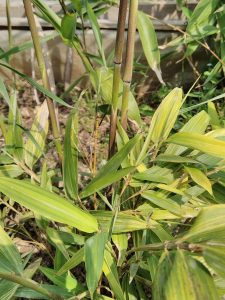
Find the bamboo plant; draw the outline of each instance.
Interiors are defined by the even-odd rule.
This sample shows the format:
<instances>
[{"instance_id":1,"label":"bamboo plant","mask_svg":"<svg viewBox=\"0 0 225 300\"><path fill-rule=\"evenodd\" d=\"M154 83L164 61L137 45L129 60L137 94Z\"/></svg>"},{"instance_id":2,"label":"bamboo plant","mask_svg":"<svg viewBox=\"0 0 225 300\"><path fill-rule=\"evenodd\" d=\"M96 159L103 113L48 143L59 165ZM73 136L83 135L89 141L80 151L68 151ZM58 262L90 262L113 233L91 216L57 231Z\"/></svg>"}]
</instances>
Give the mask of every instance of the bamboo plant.
<instances>
[{"instance_id":1,"label":"bamboo plant","mask_svg":"<svg viewBox=\"0 0 225 300\"><path fill-rule=\"evenodd\" d=\"M30 29L34 45L36 56L38 63L40 71L43 84L43 85L46 89L50 91L50 87L49 80L45 63L44 55L43 55L37 28L34 16L32 5L30 0L23 0L24 6ZM54 139L56 147L60 161L62 160L62 153L61 138L60 134L59 123L57 120L57 118L54 104L51 99L47 98L47 103L51 122Z\"/></svg>"}]
</instances>

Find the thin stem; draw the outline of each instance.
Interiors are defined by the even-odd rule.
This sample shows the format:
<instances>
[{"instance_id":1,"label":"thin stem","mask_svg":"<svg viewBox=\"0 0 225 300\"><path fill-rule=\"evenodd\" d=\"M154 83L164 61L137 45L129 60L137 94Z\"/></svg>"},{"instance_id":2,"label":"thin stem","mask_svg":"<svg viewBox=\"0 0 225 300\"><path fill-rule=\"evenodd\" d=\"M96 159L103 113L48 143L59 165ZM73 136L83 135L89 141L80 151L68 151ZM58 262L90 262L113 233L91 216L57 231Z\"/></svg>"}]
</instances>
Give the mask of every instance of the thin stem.
<instances>
[{"instance_id":1,"label":"thin stem","mask_svg":"<svg viewBox=\"0 0 225 300\"><path fill-rule=\"evenodd\" d=\"M181 249L193 252L202 252L203 250L203 245L197 244L191 244L184 242L177 241L169 242L167 241L163 243L149 244L138 247L135 247L128 251L126 255L128 256L129 255L134 252L141 251L148 251L152 252L157 251L161 251L165 250L170 251L174 250Z\"/></svg>"},{"instance_id":2,"label":"thin stem","mask_svg":"<svg viewBox=\"0 0 225 300\"><path fill-rule=\"evenodd\" d=\"M124 45L124 37L126 20L128 0L120 0L119 13L118 18L117 33L115 49L114 68L113 80L112 99L111 115L110 122L110 129L109 152L109 158L111 158L115 152L115 143L116 131L117 117L118 103L119 95L119 91L121 76L121 71L122 57Z\"/></svg>"},{"instance_id":3,"label":"thin stem","mask_svg":"<svg viewBox=\"0 0 225 300\"><path fill-rule=\"evenodd\" d=\"M204 43L199 40L195 38L190 34L184 31L178 27L162 20L152 16L153 15L148 15L152 20L156 20L163 24L164 24L176 31L177 31L191 38L197 43L207 50L208 51L224 66L225 66L225 62L212 50L206 42Z\"/></svg>"},{"instance_id":4,"label":"thin stem","mask_svg":"<svg viewBox=\"0 0 225 300\"><path fill-rule=\"evenodd\" d=\"M11 49L13 45L12 36L12 29L11 22L10 7L10 0L6 0L6 13L7 19L8 35L9 49Z\"/></svg>"},{"instance_id":5,"label":"thin stem","mask_svg":"<svg viewBox=\"0 0 225 300\"><path fill-rule=\"evenodd\" d=\"M24 6L30 29L34 45L36 55L39 67L41 74L43 85L46 89L50 90L50 86L47 72L44 57L43 55L39 37L37 28L34 16L32 5L30 0L23 0ZM55 141L56 147L60 161L62 160L62 148L60 138L60 133L57 119L54 104L51 99L47 98L47 103L51 122L53 135Z\"/></svg>"},{"instance_id":6,"label":"thin stem","mask_svg":"<svg viewBox=\"0 0 225 300\"><path fill-rule=\"evenodd\" d=\"M123 88L122 104L121 113L121 123L124 129L126 130L127 126L127 114L129 98L130 88L132 77L133 68L134 50L135 41L136 29L136 23L138 8L138 0L130 0L129 16L128 29L127 45L126 52L125 66L123 78L123 83L124 81Z\"/></svg>"},{"instance_id":7,"label":"thin stem","mask_svg":"<svg viewBox=\"0 0 225 300\"><path fill-rule=\"evenodd\" d=\"M64 13L65 15L67 13L67 9L65 4L63 0L59 0L59 2L61 6Z\"/></svg>"},{"instance_id":8,"label":"thin stem","mask_svg":"<svg viewBox=\"0 0 225 300\"><path fill-rule=\"evenodd\" d=\"M23 277L16 275L13 273L2 273L1 271L0 276L0 278L10 281L31 289L54 300L61 300L62 298L50 292L42 287L37 283L34 281L30 279L27 279Z\"/></svg>"}]
</instances>

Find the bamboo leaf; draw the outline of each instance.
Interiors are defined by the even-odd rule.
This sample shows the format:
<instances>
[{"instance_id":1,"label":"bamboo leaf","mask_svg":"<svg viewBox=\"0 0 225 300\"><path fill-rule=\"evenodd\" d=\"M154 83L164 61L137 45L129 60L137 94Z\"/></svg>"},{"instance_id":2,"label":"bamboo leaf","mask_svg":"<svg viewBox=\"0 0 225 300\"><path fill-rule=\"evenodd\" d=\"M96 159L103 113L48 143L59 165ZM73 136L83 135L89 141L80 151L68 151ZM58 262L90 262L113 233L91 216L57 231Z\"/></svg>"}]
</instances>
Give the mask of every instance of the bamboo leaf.
<instances>
[{"instance_id":1,"label":"bamboo leaf","mask_svg":"<svg viewBox=\"0 0 225 300\"><path fill-rule=\"evenodd\" d=\"M138 159L138 164L144 159L149 147L150 143L153 142L157 145L160 141L161 142L167 138L175 123L182 103L182 90L178 88L175 88L165 97L157 109L152 118L150 128L142 149Z\"/></svg>"},{"instance_id":2,"label":"bamboo leaf","mask_svg":"<svg viewBox=\"0 0 225 300\"><path fill-rule=\"evenodd\" d=\"M0 166L0 177L2 176L6 176L11 178L15 178L23 174L24 172L19 166L12 164L8 165L6 165Z\"/></svg>"},{"instance_id":3,"label":"bamboo leaf","mask_svg":"<svg viewBox=\"0 0 225 300\"><path fill-rule=\"evenodd\" d=\"M119 252L117 265L120 266L122 265L126 257L126 252L128 245L128 238L127 234L122 233L120 234L113 234L112 237L113 242L116 246Z\"/></svg>"},{"instance_id":4,"label":"bamboo leaf","mask_svg":"<svg viewBox=\"0 0 225 300\"><path fill-rule=\"evenodd\" d=\"M102 271L104 256L105 242L106 244L108 234L106 233L97 233L97 234L91 237L85 242L84 249L85 260L86 278L87 285L91 295L93 296L94 293L98 285L98 282L100 278Z\"/></svg>"},{"instance_id":5,"label":"bamboo leaf","mask_svg":"<svg viewBox=\"0 0 225 300\"><path fill-rule=\"evenodd\" d=\"M185 167L185 169L191 177L194 182L195 182L202 187L212 195L212 188L210 180L207 177L202 171L196 168L190 167Z\"/></svg>"},{"instance_id":6,"label":"bamboo leaf","mask_svg":"<svg viewBox=\"0 0 225 300\"><path fill-rule=\"evenodd\" d=\"M213 17L213 13L216 7L219 2L218 0L214 0L209 2L208 0L200 0L193 12L190 19L189 20L188 25L186 31L193 37L197 38L201 38L201 34L200 34L205 26L209 25L211 20L214 16Z\"/></svg>"},{"instance_id":7,"label":"bamboo leaf","mask_svg":"<svg viewBox=\"0 0 225 300\"><path fill-rule=\"evenodd\" d=\"M154 299L157 300L196 300L200 299L211 300L219 300L219 298L213 279L210 274L204 266L193 258L185 251L181 250L177 250L175 254L170 254L161 262L156 274L154 283L156 288L153 287Z\"/></svg>"},{"instance_id":8,"label":"bamboo leaf","mask_svg":"<svg viewBox=\"0 0 225 300\"><path fill-rule=\"evenodd\" d=\"M224 278L225 278L225 245L224 243L216 242L210 242L205 246L204 244L203 256L207 264L220 276Z\"/></svg>"},{"instance_id":9,"label":"bamboo leaf","mask_svg":"<svg viewBox=\"0 0 225 300\"><path fill-rule=\"evenodd\" d=\"M62 37L66 39L67 40L72 41L74 37L75 33L77 20L76 19L76 14L67 14L62 18L61 25L61 31Z\"/></svg>"},{"instance_id":10,"label":"bamboo leaf","mask_svg":"<svg viewBox=\"0 0 225 300\"><path fill-rule=\"evenodd\" d=\"M24 42L21 44L19 44L12 48L8 50L3 53L0 53L0 59L4 59L8 60L10 57L10 56L26 50L33 48L33 41L31 40ZM40 42L42 43L46 43L48 41L53 39L59 35L58 32L54 32L50 34L43 37L40 37Z\"/></svg>"},{"instance_id":11,"label":"bamboo leaf","mask_svg":"<svg viewBox=\"0 0 225 300\"><path fill-rule=\"evenodd\" d=\"M198 113L198 114L194 116L181 128L180 132L191 132L195 133L204 134L204 133L206 129L209 124L209 119L210 121L209 115L204 111L202 111ZM181 155L181 154L187 150L187 148L185 147L172 144L169 144L165 152L165 154Z\"/></svg>"},{"instance_id":12,"label":"bamboo leaf","mask_svg":"<svg viewBox=\"0 0 225 300\"><path fill-rule=\"evenodd\" d=\"M148 222L147 217L145 221L144 219L139 217L139 216L134 215L132 211L122 211L124 212L119 212L116 218L113 228L113 234L123 233L128 232L145 229L150 228L150 229L155 228L156 221L153 225L153 219ZM98 210L100 211L92 211L92 215L94 215L98 221L99 223L100 228L105 231L110 227L114 213L115 212L109 211L104 211Z\"/></svg>"},{"instance_id":13,"label":"bamboo leaf","mask_svg":"<svg viewBox=\"0 0 225 300\"><path fill-rule=\"evenodd\" d=\"M212 125L212 129L216 129L221 127L219 115L218 114L214 103L213 102L209 102L208 105L208 111L210 118L210 124Z\"/></svg>"},{"instance_id":14,"label":"bamboo leaf","mask_svg":"<svg viewBox=\"0 0 225 300\"><path fill-rule=\"evenodd\" d=\"M148 200L155 205L157 205L157 206L167 210L176 215L180 216L182 215L181 211L181 207L174 201L171 199L164 197L162 197L158 196L156 192L149 190L150 191L145 191L141 194L143 198L147 199Z\"/></svg>"},{"instance_id":15,"label":"bamboo leaf","mask_svg":"<svg viewBox=\"0 0 225 300\"><path fill-rule=\"evenodd\" d=\"M108 161L106 165L102 167L93 180L85 187L80 196L82 199L105 187L122 178L131 172L135 169L134 167L130 168L123 169L116 172L116 171L127 156L133 148L140 138L138 135L133 138L126 144Z\"/></svg>"},{"instance_id":16,"label":"bamboo leaf","mask_svg":"<svg viewBox=\"0 0 225 300\"><path fill-rule=\"evenodd\" d=\"M74 254L60 269L57 273L59 276L70 270L74 268L82 262L84 261L84 247L83 247L75 253Z\"/></svg>"},{"instance_id":17,"label":"bamboo leaf","mask_svg":"<svg viewBox=\"0 0 225 300\"><path fill-rule=\"evenodd\" d=\"M104 66L106 66L106 62L104 52L102 41L102 36L101 34L99 25L97 19L93 10L91 6L87 0L85 1L86 5L87 12L89 19L89 20L91 23L91 24L95 39L97 43L100 55L101 55Z\"/></svg>"},{"instance_id":18,"label":"bamboo leaf","mask_svg":"<svg viewBox=\"0 0 225 300\"><path fill-rule=\"evenodd\" d=\"M125 300L124 294L119 281L119 278L116 266L115 261L112 255L111 251L113 251L114 250L110 249L111 247L105 249L104 260L103 267L103 271L107 279L112 290L115 295L116 299L121 300Z\"/></svg>"},{"instance_id":19,"label":"bamboo leaf","mask_svg":"<svg viewBox=\"0 0 225 300\"><path fill-rule=\"evenodd\" d=\"M40 85L34 80L28 76L11 67L8 65L0 63L0 66L2 66L12 71L19 76L25 80L29 83L46 96L50 98L54 101L58 103L67 107L71 108L71 106L62 100L62 99L55 95L51 92Z\"/></svg>"},{"instance_id":20,"label":"bamboo leaf","mask_svg":"<svg viewBox=\"0 0 225 300\"><path fill-rule=\"evenodd\" d=\"M98 176L98 173L96 176L84 189L80 195L80 199L85 198L90 195L95 193L104 188L120 180L127 175L135 170L135 167L130 167L128 168L122 169L118 171L115 171L111 173L102 174L101 176Z\"/></svg>"},{"instance_id":21,"label":"bamboo leaf","mask_svg":"<svg viewBox=\"0 0 225 300\"><path fill-rule=\"evenodd\" d=\"M202 208L193 225L190 229L184 236L182 239L187 240L193 242L197 242L211 240L216 240L225 239L225 225L224 221L225 209L225 205L223 204L218 204L216 205L212 205L208 207Z\"/></svg>"},{"instance_id":22,"label":"bamboo leaf","mask_svg":"<svg viewBox=\"0 0 225 300\"><path fill-rule=\"evenodd\" d=\"M58 232L59 231L57 231L52 228L48 227L46 230L46 232L50 241L53 243L64 256L68 261L69 259L70 258L65 245L64 244Z\"/></svg>"},{"instance_id":23,"label":"bamboo leaf","mask_svg":"<svg viewBox=\"0 0 225 300\"><path fill-rule=\"evenodd\" d=\"M99 91L103 99L107 104L111 104L112 98L113 78L113 74L112 70L108 69L102 67L102 68L97 69L95 73L94 72L95 77L93 76L91 77L92 83L96 91ZM128 117L132 120L133 120L138 124L142 123L141 122L140 114L138 106L136 101L135 98L131 92L130 92L129 96L128 109ZM119 94L119 99L118 108L121 109L122 97L123 87L123 83L121 79L120 81Z\"/></svg>"},{"instance_id":24,"label":"bamboo leaf","mask_svg":"<svg viewBox=\"0 0 225 300\"><path fill-rule=\"evenodd\" d=\"M63 275L59 276L57 275L55 270L48 268L44 267L40 267L41 272L51 281L56 285L70 291L76 290L78 284L77 280L73 277L71 275L69 272Z\"/></svg>"},{"instance_id":25,"label":"bamboo leaf","mask_svg":"<svg viewBox=\"0 0 225 300\"><path fill-rule=\"evenodd\" d=\"M45 141L47 136L49 123L48 125L48 117L49 115L48 110L47 103L45 100L38 110L37 114L36 115L32 126L30 132L34 141L33 140L29 138L25 145L25 161L31 170L32 169L34 165L43 153L45 145ZM38 147L36 145L37 143Z\"/></svg>"},{"instance_id":26,"label":"bamboo leaf","mask_svg":"<svg viewBox=\"0 0 225 300\"><path fill-rule=\"evenodd\" d=\"M2 265L1 261L2 261L3 258L3 263L8 266L11 270L11 272L14 272L18 274L21 274L23 269L22 261L18 250L17 249L10 238L1 226L0 227L0 269ZM4 270L7 271L9 270Z\"/></svg>"},{"instance_id":27,"label":"bamboo leaf","mask_svg":"<svg viewBox=\"0 0 225 300\"><path fill-rule=\"evenodd\" d=\"M84 232L94 232L98 230L98 225L96 219L88 213L83 211L79 208L73 205L65 199L59 196L39 187L22 180L11 179L4 177L0 177L0 191L10 198L24 206L29 209L51 220L67 224L68 225L73 226Z\"/></svg>"},{"instance_id":28,"label":"bamboo leaf","mask_svg":"<svg viewBox=\"0 0 225 300\"><path fill-rule=\"evenodd\" d=\"M206 153L210 155L222 158L225 158L225 142L214 138L213 137L201 135L202 134L192 133L181 132L173 135L166 141L169 143L184 146L189 148L198 150L204 153Z\"/></svg>"},{"instance_id":29,"label":"bamboo leaf","mask_svg":"<svg viewBox=\"0 0 225 300\"><path fill-rule=\"evenodd\" d=\"M156 182L168 184L172 183L174 179L174 177L171 170L167 168L163 168L156 166L154 166L149 169L148 169L143 172L139 172L141 173L134 174L133 178L144 181Z\"/></svg>"},{"instance_id":30,"label":"bamboo leaf","mask_svg":"<svg viewBox=\"0 0 225 300\"><path fill-rule=\"evenodd\" d=\"M4 83L2 79L0 77L0 94L2 95L9 107L11 107L11 102L6 88Z\"/></svg>"},{"instance_id":31,"label":"bamboo leaf","mask_svg":"<svg viewBox=\"0 0 225 300\"><path fill-rule=\"evenodd\" d=\"M77 199L78 195L78 116L77 114L74 110L70 115L67 122L66 127L65 133L64 148L64 156L63 173L64 185L66 192L69 197L73 199Z\"/></svg>"},{"instance_id":32,"label":"bamboo leaf","mask_svg":"<svg viewBox=\"0 0 225 300\"><path fill-rule=\"evenodd\" d=\"M158 46L157 37L151 20L148 15L140 11L138 12L137 25L137 26L142 44L143 49L147 60L150 67L155 73L162 84L164 84L161 74L160 63L160 54Z\"/></svg>"}]
</instances>

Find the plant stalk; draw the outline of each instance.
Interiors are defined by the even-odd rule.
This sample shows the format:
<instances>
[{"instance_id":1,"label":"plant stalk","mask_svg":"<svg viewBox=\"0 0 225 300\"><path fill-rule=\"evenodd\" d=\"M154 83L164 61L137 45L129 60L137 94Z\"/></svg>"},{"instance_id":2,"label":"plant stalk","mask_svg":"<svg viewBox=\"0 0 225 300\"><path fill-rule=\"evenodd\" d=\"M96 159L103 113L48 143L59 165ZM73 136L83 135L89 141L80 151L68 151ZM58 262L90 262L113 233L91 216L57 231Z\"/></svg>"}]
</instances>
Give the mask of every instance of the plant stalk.
<instances>
[{"instance_id":1,"label":"plant stalk","mask_svg":"<svg viewBox=\"0 0 225 300\"><path fill-rule=\"evenodd\" d=\"M122 126L126 131L127 127L127 115L129 98L131 81L132 79L133 66L134 52L135 39L136 31L137 13L138 11L138 0L130 0L129 16L128 27L128 32L127 43L126 52L125 67L123 77L123 94L122 99L121 118L121 122Z\"/></svg>"},{"instance_id":2,"label":"plant stalk","mask_svg":"<svg viewBox=\"0 0 225 300\"><path fill-rule=\"evenodd\" d=\"M203 250L204 245L200 244L190 244L186 242L181 242L177 241L167 242L169 241L162 243L149 244L138 247L133 248L127 252L127 256L134 252L141 251L147 251L151 252L158 251L170 251L180 249L189 251L197 253L200 252L204 251Z\"/></svg>"},{"instance_id":3,"label":"plant stalk","mask_svg":"<svg viewBox=\"0 0 225 300\"><path fill-rule=\"evenodd\" d=\"M12 34L11 18L10 9L10 0L6 0L6 11L7 21L8 31L8 35L9 49L11 49L13 45Z\"/></svg>"},{"instance_id":4,"label":"plant stalk","mask_svg":"<svg viewBox=\"0 0 225 300\"><path fill-rule=\"evenodd\" d=\"M41 74L43 85L46 89L51 90L50 87L48 76L45 63L44 56L42 52L41 44L40 41L37 27L34 16L32 5L30 0L23 0L25 10L29 25L34 45L37 60L38 64ZM55 108L54 104L51 99L47 98L47 103L51 122L53 135L55 142L56 147L60 161L62 160L62 147L60 139L60 132L56 115Z\"/></svg>"},{"instance_id":5,"label":"plant stalk","mask_svg":"<svg viewBox=\"0 0 225 300\"><path fill-rule=\"evenodd\" d=\"M119 95L119 91L121 76L121 69L122 59L124 44L124 38L126 19L127 12L128 0L120 0L119 13L118 18L117 33L115 49L114 66L113 82L112 97L111 115L110 122L110 128L109 151L109 158L111 158L115 152L115 145L116 131L117 117L118 103Z\"/></svg>"},{"instance_id":6,"label":"plant stalk","mask_svg":"<svg viewBox=\"0 0 225 300\"><path fill-rule=\"evenodd\" d=\"M25 278L14 274L15 273L0 273L0 278L10 281L11 281L20 285L31 289L54 300L61 300L62 298L50 292L42 287L37 283L34 281L30 279Z\"/></svg>"}]
</instances>

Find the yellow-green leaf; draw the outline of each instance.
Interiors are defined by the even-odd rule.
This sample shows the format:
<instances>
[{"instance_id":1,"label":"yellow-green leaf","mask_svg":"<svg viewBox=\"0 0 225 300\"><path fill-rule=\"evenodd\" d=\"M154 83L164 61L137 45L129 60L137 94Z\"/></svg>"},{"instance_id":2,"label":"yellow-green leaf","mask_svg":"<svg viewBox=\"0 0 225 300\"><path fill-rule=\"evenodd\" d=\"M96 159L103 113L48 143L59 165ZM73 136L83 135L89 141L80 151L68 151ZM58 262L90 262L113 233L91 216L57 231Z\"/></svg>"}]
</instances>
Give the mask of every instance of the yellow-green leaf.
<instances>
[{"instance_id":1,"label":"yellow-green leaf","mask_svg":"<svg viewBox=\"0 0 225 300\"><path fill-rule=\"evenodd\" d=\"M185 169L191 177L194 182L195 182L202 187L212 195L212 188L210 180L207 177L202 171L196 168L190 167L185 167Z\"/></svg>"},{"instance_id":2,"label":"yellow-green leaf","mask_svg":"<svg viewBox=\"0 0 225 300\"><path fill-rule=\"evenodd\" d=\"M225 204L218 204L216 205L212 205L208 207L203 208L197 217L194 223L190 229L184 236L182 239L187 240L193 242L197 242L209 240L216 240L225 239L225 224L224 220L225 212Z\"/></svg>"},{"instance_id":3,"label":"yellow-green leaf","mask_svg":"<svg viewBox=\"0 0 225 300\"><path fill-rule=\"evenodd\" d=\"M208 242L206 246L204 245L203 255L205 260L210 267L220 276L224 278L225 278L225 244L220 242Z\"/></svg>"},{"instance_id":4,"label":"yellow-green leaf","mask_svg":"<svg viewBox=\"0 0 225 300\"><path fill-rule=\"evenodd\" d=\"M206 129L209 124L209 120L210 120L209 116L205 111L201 111L196 115L191 118L181 129L180 132L191 132L195 133L204 134L204 133ZM165 152L165 154L181 155L187 149L186 147L172 144L169 144Z\"/></svg>"},{"instance_id":5,"label":"yellow-green leaf","mask_svg":"<svg viewBox=\"0 0 225 300\"><path fill-rule=\"evenodd\" d=\"M189 148L198 150L204 153L210 154L210 155L222 158L225 158L225 142L214 138L213 137L201 135L202 134L192 133L181 132L173 135L166 141L169 143L184 146Z\"/></svg>"},{"instance_id":6,"label":"yellow-green leaf","mask_svg":"<svg viewBox=\"0 0 225 300\"><path fill-rule=\"evenodd\" d=\"M174 253L168 254L164 254L165 258L160 262L159 267L156 274L154 282L153 291L154 300L198 300L202 299L207 300L219 300L219 298L213 279L207 269L200 263L193 258L192 258L190 254L182 250L178 250Z\"/></svg>"},{"instance_id":7,"label":"yellow-green leaf","mask_svg":"<svg viewBox=\"0 0 225 300\"><path fill-rule=\"evenodd\" d=\"M78 195L78 117L76 111L72 111L68 119L66 126L64 144L64 156L63 173L64 185L66 192L69 197L73 199L77 199Z\"/></svg>"},{"instance_id":8,"label":"yellow-green leaf","mask_svg":"<svg viewBox=\"0 0 225 300\"><path fill-rule=\"evenodd\" d=\"M145 141L138 159L138 164L144 159L149 147L150 143L153 142L157 144L165 140L166 140L176 121L180 108L182 104L182 90L179 88L175 88L166 96L157 109L153 116L149 130L148 134Z\"/></svg>"},{"instance_id":9,"label":"yellow-green leaf","mask_svg":"<svg viewBox=\"0 0 225 300\"><path fill-rule=\"evenodd\" d=\"M25 145L25 161L28 166L32 169L33 166L43 153L43 152L45 145L45 141L47 136L48 130L48 117L49 115L48 110L47 103L45 100L38 110L31 128L30 132L32 139L30 137Z\"/></svg>"},{"instance_id":10,"label":"yellow-green leaf","mask_svg":"<svg viewBox=\"0 0 225 300\"><path fill-rule=\"evenodd\" d=\"M154 27L150 18L148 15L140 11L138 12L137 25L144 53L150 67L155 73L157 76L160 82L164 84L161 74L160 65L160 53L159 51L157 37L155 32Z\"/></svg>"},{"instance_id":11,"label":"yellow-green leaf","mask_svg":"<svg viewBox=\"0 0 225 300\"><path fill-rule=\"evenodd\" d=\"M7 196L17 202L29 209L51 220L67 224L85 232L93 232L97 231L98 227L97 221L93 216L77 207L65 199L40 187L34 185L26 181L22 180L11 179L6 177L0 177L0 191Z\"/></svg>"}]
</instances>

